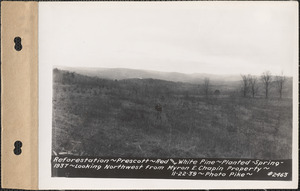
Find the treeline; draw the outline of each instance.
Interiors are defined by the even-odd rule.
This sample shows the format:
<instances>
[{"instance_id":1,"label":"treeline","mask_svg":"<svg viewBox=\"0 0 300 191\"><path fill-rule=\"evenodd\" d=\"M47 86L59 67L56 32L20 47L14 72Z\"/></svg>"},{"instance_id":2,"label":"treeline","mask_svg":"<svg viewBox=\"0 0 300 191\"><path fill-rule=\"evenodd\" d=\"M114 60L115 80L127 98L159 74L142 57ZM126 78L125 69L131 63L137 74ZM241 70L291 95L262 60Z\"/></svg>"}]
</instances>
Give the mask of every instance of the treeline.
<instances>
[{"instance_id":1,"label":"treeline","mask_svg":"<svg viewBox=\"0 0 300 191\"><path fill-rule=\"evenodd\" d=\"M243 74L241 75L242 79L241 88L242 96L245 97L249 97L249 96L253 98L257 96L259 92L260 91L261 91L267 100L270 96L271 89L274 89L273 94L277 94L272 97L277 97L281 99L282 99L283 95L283 91L287 81L287 77L282 74L273 76L270 71L265 71L267 72L262 73L260 77L255 76L250 74L246 75Z\"/></svg>"},{"instance_id":2,"label":"treeline","mask_svg":"<svg viewBox=\"0 0 300 191\"><path fill-rule=\"evenodd\" d=\"M57 69L53 69L53 77L54 83L59 83L63 85L73 85L78 88L72 91L86 91L97 94L102 93L108 92L112 94L138 96L152 97L157 98L166 98L172 96L180 96L184 95L188 97L188 96L193 95L199 95L199 85L195 84L168 81L156 79L141 79L135 78L119 80L105 79L97 77L86 76L72 72Z\"/></svg>"},{"instance_id":3,"label":"treeline","mask_svg":"<svg viewBox=\"0 0 300 191\"><path fill-rule=\"evenodd\" d=\"M269 98L271 93L273 98L274 97L282 98L285 90L285 95L291 96L291 82L288 83L288 78L283 75L274 76L269 72L264 72L260 77L248 74L248 75L241 74L241 82L239 86L237 82L225 82L228 84L219 85L215 82L211 82L209 78L205 78L202 84L195 84L191 83L177 82L155 79L141 79L135 78L119 80L106 79L95 77L87 76L63 70L55 69L53 71L53 78L55 82L67 85L68 84L72 84L78 87L82 91L85 89L94 89L92 90L96 95L100 89L102 93L106 90L115 94L130 94L133 96L153 96L157 98L175 96L185 96L186 98L196 96L200 96L208 98L210 97L227 96L232 95L252 98L261 97Z\"/></svg>"},{"instance_id":4,"label":"treeline","mask_svg":"<svg viewBox=\"0 0 300 191\"><path fill-rule=\"evenodd\" d=\"M247 74L241 74L241 81L240 85L236 91L231 91L231 95L237 96L238 92L243 97L253 97L251 98L259 97L263 97L267 99L270 97L277 97L281 99L283 98L283 94L286 93L287 97L291 97L292 91L291 82L288 77L284 76L283 74L279 75L272 75L270 71L266 71L259 76L251 75L252 74L245 75ZM201 90L203 95L207 97L214 95L218 95L222 94L222 88L213 90L213 84L209 78L205 78L201 86Z\"/></svg>"}]
</instances>

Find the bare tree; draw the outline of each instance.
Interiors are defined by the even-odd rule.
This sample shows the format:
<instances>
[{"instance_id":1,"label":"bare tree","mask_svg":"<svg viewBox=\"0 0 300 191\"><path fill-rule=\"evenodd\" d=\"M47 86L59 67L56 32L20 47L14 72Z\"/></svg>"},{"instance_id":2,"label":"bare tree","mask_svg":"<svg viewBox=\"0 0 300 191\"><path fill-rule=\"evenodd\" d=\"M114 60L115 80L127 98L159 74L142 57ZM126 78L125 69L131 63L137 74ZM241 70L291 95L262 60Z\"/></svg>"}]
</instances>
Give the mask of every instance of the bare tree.
<instances>
[{"instance_id":1,"label":"bare tree","mask_svg":"<svg viewBox=\"0 0 300 191\"><path fill-rule=\"evenodd\" d=\"M268 71L264 72L261 76L261 80L264 86L265 94L265 98L267 99L269 95L270 86L272 81L272 77L270 71Z\"/></svg>"},{"instance_id":2,"label":"bare tree","mask_svg":"<svg viewBox=\"0 0 300 191\"><path fill-rule=\"evenodd\" d=\"M286 80L286 77L282 74L279 76L280 75L276 76L275 77L275 81L276 87L280 97L281 100L282 96L282 93L284 84Z\"/></svg>"},{"instance_id":3,"label":"bare tree","mask_svg":"<svg viewBox=\"0 0 300 191\"><path fill-rule=\"evenodd\" d=\"M241 75L242 79L242 91L243 97L247 97L249 90L250 85L249 80L249 76L251 75Z\"/></svg>"},{"instance_id":4,"label":"bare tree","mask_svg":"<svg viewBox=\"0 0 300 191\"><path fill-rule=\"evenodd\" d=\"M249 78L249 82L251 94L253 98L254 98L258 91L258 84L257 80L258 81L256 77L255 76L251 76L250 74Z\"/></svg>"},{"instance_id":5,"label":"bare tree","mask_svg":"<svg viewBox=\"0 0 300 191\"><path fill-rule=\"evenodd\" d=\"M204 81L203 86L203 90L206 97L208 97L210 90L210 82L209 78L205 78Z\"/></svg>"}]
</instances>

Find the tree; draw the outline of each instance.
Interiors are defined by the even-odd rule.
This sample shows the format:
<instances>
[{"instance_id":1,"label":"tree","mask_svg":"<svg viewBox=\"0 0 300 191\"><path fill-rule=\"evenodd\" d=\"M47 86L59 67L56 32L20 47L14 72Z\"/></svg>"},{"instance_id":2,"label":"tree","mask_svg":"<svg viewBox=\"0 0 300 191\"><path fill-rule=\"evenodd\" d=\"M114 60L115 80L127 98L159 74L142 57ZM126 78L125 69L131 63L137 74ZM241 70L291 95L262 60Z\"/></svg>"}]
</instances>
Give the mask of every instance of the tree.
<instances>
[{"instance_id":1,"label":"tree","mask_svg":"<svg viewBox=\"0 0 300 191\"><path fill-rule=\"evenodd\" d=\"M220 89L219 91L218 89L214 91L214 95L219 96L221 92L220 93Z\"/></svg>"},{"instance_id":2,"label":"tree","mask_svg":"<svg viewBox=\"0 0 300 191\"><path fill-rule=\"evenodd\" d=\"M279 76L275 76L275 81L276 87L280 97L281 100L282 97L282 93L284 84L286 80L286 77L282 74Z\"/></svg>"},{"instance_id":3,"label":"tree","mask_svg":"<svg viewBox=\"0 0 300 191\"><path fill-rule=\"evenodd\" d=\"M250 88L249 83L249 75L241 75L242 79L242 91L243 97L247 97L247 95L249 91L249 86Z\"/></svg>"},{"instance_id":4,"label":"tree","mask_svg":"<svg viewBox=\"0 0 300 191\"><path fill-rule=\"evenodd\" d=\"M264 86L265 94L265 98L267 99L269 95L270 86L272 81L272 77L270 72L268 71L264 72L261 76L261 80Z\"/></svg>"},{"instance_id":5,"label":"tree","mask_svg":"<svg viewBox=\"0 0 300 191\"><path fill-rule=\"evenodd\" d=\"M210 90L210 82L209 78L205 78L204 81L203 86L203 90L206 97L208 97Z\"/></svg>"},{"instance_id":6,"label":"tree","mask_svg":"<svg viewBox=\"0 0 300 191\"><path fill-rule=\"evenodd\" d=\"M251 94L253 98L254 98L258 91L257 78L254 76L249 76L249 82Z\"/></svg>"}]
</instances>

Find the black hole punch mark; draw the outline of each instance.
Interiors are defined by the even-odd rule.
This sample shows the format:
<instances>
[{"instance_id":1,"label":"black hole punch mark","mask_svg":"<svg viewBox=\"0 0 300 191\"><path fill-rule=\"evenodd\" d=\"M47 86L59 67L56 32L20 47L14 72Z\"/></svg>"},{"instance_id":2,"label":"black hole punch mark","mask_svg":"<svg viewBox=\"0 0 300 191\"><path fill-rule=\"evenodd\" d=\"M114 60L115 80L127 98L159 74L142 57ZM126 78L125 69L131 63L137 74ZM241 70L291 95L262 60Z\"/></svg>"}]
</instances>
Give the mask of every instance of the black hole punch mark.
<instances>
[{"instance_id":1,"label":"black hole punch mark","mask_svg":"<svg viewBox=\"0 0 300 191\"><path fill-rule=\"evenodd\" d=\"M22 49L21 38L19 37L15 37L14 40L15 44L14 48L16 49L14 50L21 51Z\"/></svg>"},{"instance_id":2,"label":"black hole punch mark","mask_svg":"<svg viewBox=\"0 0 300 191\"><path fill-rule=\"evenodd\" d=\"M13 149L15 155L20 155L22 152L21 148L22 146L22 142L20 141L16 141L14 144L15 147L14 150Z\"/></svg>"}]
</instances>

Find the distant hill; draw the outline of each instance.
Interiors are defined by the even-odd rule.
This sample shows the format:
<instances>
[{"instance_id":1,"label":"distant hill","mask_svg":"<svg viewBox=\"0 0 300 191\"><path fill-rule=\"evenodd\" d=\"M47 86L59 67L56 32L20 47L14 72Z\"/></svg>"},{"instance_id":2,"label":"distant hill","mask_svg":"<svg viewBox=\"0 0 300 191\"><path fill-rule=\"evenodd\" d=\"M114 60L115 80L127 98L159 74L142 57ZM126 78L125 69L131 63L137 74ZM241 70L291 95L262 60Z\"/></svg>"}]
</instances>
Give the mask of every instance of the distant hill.
<instances>
[{"instance_id":1,"label":"distant hill","mask_svg":"<svg viewBox=\"0 0 300 191\"><path fill-rule=\"evenodd\" d=\"M207 77L210 79L210 87L212 91L217 90L221 91L223 95L224 94L229 94L236 91L240 91L241 85L241 76L235 76L209 75L207 74L192 74L174 73L151 71L118 68L114 69L102 68L76 68L58 67L54 71L54 78L62 82L66 82L70 81L78 83L91 84L97 84L100 80L111 85L111 81L112 82L116 80L120 81L125 81L143 86L151 84L160 84L159 88L166 88L169 86L174 86L178 90L192 89L196 90L202 87L204 78ZM290 98L292 97L292 78L287 76L283 89L283 96ZM275 97L278 95L276 82L272 81L269 92L271 97ZM257 76L258 80L258 88L259 90L257 96L264 97L264 88L259 76Z\"/></svg>"},{"instance_id":2,"label":"distant hill","mask_svg":"<svg viewBox=\"0 0 300 191\"><path fill-rule=\"evenodd\" d=\"M62 67L57 67L57 68L70 71L75 72L79 74L104 78L109 79L115 79L119 80L133 78L148 79L148 78L164 80L169 81L179 82L198 83L202 83L204 78L208 78L213 82L217 82L221 83L228 82L240 81L241 77L238 75L216 75L212 74L200 73L187 74L175 72L163 72L146 70L142 70L122 68L82 68Z\"/></svg>"}]
</instances>

